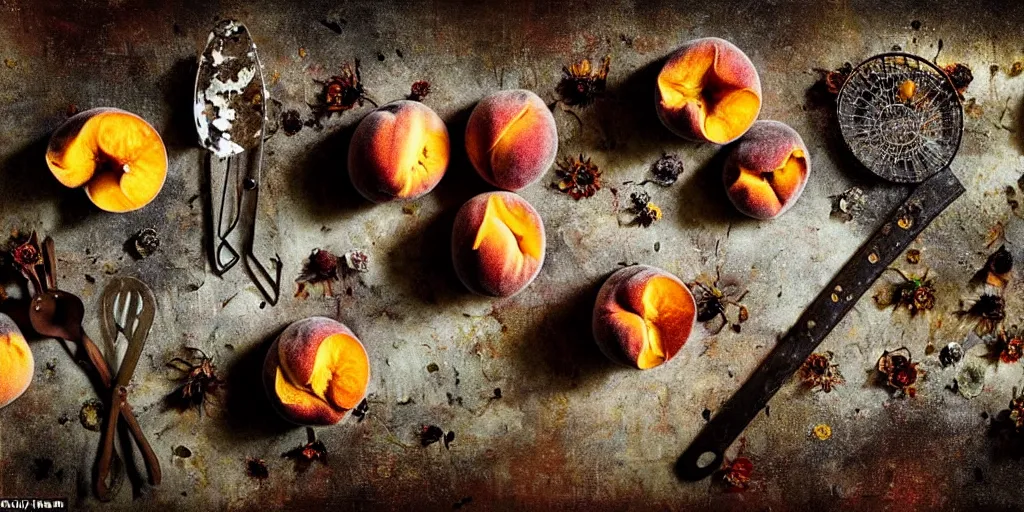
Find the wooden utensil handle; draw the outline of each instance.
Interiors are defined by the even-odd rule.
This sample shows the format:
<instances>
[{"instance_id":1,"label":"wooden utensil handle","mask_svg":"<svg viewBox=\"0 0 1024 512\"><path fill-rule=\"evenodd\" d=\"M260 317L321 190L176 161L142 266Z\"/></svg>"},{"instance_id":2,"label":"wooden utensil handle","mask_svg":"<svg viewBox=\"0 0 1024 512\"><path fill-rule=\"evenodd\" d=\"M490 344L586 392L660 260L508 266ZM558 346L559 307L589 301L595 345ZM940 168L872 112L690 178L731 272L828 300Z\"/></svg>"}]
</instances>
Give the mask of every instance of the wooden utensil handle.
<instances>
[{"instance_id":1,"label":"wooden utensil handle","mask_svg":"<svg viewBox=\"0 0 1024 512\"><path fill-rule=\"evenodd\" d=\"M119 419L119 415L127 393L124 387L118 386L112 392L109 412L105 429L101 439L101 449L97 467L98 471L95 486L97 497L102 501L107 501L111 499L110 493L111 489L107 482L110 474L116 428Z\"/></svg>"}]
</instances>

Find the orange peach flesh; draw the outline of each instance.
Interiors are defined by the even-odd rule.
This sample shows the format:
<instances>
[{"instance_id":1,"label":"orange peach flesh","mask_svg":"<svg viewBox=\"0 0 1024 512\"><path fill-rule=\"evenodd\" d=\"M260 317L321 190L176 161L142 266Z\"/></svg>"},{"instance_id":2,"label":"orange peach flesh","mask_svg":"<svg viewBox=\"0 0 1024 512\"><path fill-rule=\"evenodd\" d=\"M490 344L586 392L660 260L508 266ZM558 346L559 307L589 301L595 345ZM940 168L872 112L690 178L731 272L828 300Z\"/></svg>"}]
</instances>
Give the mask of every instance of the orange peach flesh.
<instances>
[{"instance_id":1,"label":"orange peach flesh","mask_svg":"<svg viewBox=\"0 0 1024 512\"><path fill-rule=\"evenodd\" d=\"M391 163L395 172L392 178L393 184L397 189L395 196L399 198L412 197L420 191L425 181L432 181L436 179L437 169L443 169L447 167L449 152L447 137L429 126L427 117L423 115L403 115L395 117L388 129L381 129L374 133L372 147L378 148L395 147L394 159Z\"/></svg>"},{"instance_id":2,"label":"orange peach flesh","mask_svg":"<svg viewBox=\"0 0 1024 512\"><path fill-rule=\"evenodd\" d=\"M333 334L323 339L317 350L311 375L307 382L296 385L294 378L286 365L282 364L277 368L274 385L276 394L283 405L310 405L310 402L321 402L332 409L349 410L357 406L364 396L369 379L369 363L365 351L359 342L347 334Z\"/></svg>"},{"instance_id":3,"label":"orange peach flesh","mask_svg":"<svg viewBox=\"0 0 1024 512\"><path fill-rule=\"evenodd\" d=\"M32 354L23 336L17 332L0 333L0 408L5 407L23 394L31 382L34 369L34 362Z\"/></svg>"},{"instance_id":4,"label":"orange peach flesh","mask_svg":"<svg viewBox=\"0 0 1024 512\"><path fill-rule=\"evenodd\" d=\"M736 181L730 188L738 190L748 190L750 195L769 202L766 206L769 211L780 211L795 193L799 192L807 173L807 166L806 157L803 150L794 148L783 162L782 165L770 172L760 173L740 167L740 173Z\"/></svg>"},{"instance_id":5,"label":"orange peach flesh","mask_svg":"<svg viewBox=\"0 0 1024 512\"><path fill-rule=\"evenodd\" d=\"M685 343L690 331L695 313L692 300L678 282L668 277L657 276L650 279L643 289L639 312L621 311L613 315L613 321L621 321L627 325L633 324L631 331L642 335L642 341L639 352L636 357L636 364L641 369L649 369L660 365L675 354Z\"/></svg>"},{"instance_id":6,"label":"orange peach flesh","mask_svg":"<svg viewBox=\"0 0 1024 512\"><path fill-rule=\"evenodd\" d=\"M537 236L532 212L518 204L508 205L497 193L488 198L483 220L477 232L472 249L478 251L483 244L493 245L498 247L517 250L502 251L514 259L514 265L517 270L522 269L527 256L538 260L543 254L542 240Z\"/></svg>"},{"instance_id":7,"label":"orange peach flesh","mask_svg":"<svg viewBox=\"0 0 1024 512\"><path fill-rule=\"evenodd\" d=\"M63 150L51 147L47 153L47 163L54 176L64 185L73 188L83 186L93 203L102 209L114 212L124 212L137 209L149 203L159 192L163 186L167 170L166 152L159 134L145 121L130 113L112 110L96 114L85 122Z\"/></svg>"},{"instance_id":8,"label":"orange peach flesh","mask_svg":"<svg viewBox=\"0 0 1024 512\"><path fill-rule=\"evenodd\" d=\"M689 55L683 64L668 67L658 76L658 87L664 104L682 110L687 104L695 104L699 118L698 122L708 140L718 143L723 143L734 139L746 131L756 118L760 109L760 99L757 91L744 87L739 87L721 79L717 69L719 55L717 49L709 45Z\"/></svg>"}]
</instances>

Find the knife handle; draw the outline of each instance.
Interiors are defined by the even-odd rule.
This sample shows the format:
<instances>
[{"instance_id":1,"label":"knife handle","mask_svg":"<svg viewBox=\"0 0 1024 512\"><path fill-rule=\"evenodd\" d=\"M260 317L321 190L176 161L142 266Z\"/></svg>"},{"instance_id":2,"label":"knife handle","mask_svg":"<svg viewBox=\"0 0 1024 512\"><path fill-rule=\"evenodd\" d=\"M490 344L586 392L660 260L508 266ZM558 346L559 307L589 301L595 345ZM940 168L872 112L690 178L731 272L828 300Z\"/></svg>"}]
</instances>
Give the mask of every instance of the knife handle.
<instances>
[{"instance_id":1,"label":"knife handle","mask_svg":"<svg viewBox=\"0 0 1024 512\"><path fill-rule=\"evenodd\" d=\"M791 377L880 275L943 210L965 191L950 169L946 168L919 184L842 268L805 310L796 323L778 342L758 368L701 431L677 461L676 474L684 480L700 480L714 473L724 460L724 453L774 395Z\"/></svg>"}]
</instances>

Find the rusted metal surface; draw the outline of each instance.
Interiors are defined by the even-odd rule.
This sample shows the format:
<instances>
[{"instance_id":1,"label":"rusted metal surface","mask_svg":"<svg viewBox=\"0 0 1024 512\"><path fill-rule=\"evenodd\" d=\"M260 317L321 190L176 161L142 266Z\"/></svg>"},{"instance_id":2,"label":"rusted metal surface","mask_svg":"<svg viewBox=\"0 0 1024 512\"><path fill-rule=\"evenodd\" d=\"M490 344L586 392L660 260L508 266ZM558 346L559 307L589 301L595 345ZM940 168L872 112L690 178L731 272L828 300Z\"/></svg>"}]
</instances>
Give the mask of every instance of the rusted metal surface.
<instances>
[{"instance_id":1,"label":"rusted metal surface","mask_svg":"<svg viewBox=\"0 0 1024 512\"><path fill-rule=\"evenodd\" d=\"M164 467L163 484L134 499L128 482L110 505L101 505L89 492L100 434L82 427L80 409L98 394L59 342L32 341L37 371L28 393L0 412L0 494L68 497L76 509L134 510L316 508L328 503L342 509L694 509L793 509L828 506L867 510L1018 507L1021 462L989 425L1022 382L1020 365L990 362L979 344L968 350L964 362L984 364L985 386L971 401L949 389L959 369L939 364L939 348L964 339L974 324L954 313L978 292L967 284L998 245L988 246L1000 225L1017 257L1024 227L1007 202L1006 187L1016 188L1022 165L1022 76L1012 76L1013 64L1024 59L1024 5L991 3L965 10L961 3L788 2L782 3L721 2L687 6L664 2L617 2L570 6L550 2L461 3L397 6L386 3L278 3L90 2L68 5L8 1L0 3L0 120L0 216L4 229L35 230L55 236L61 286L81 295L87 307L86 331L99 332L100 292L113 275L138 276L152 286L158 301L157 317L131 391L132 405ZM832 69L896 47L933 59L942 40L937 64L966 63L976 76L966 93L965 134L953 170L968 190L913 243L921 263L897 259L896 268L935 279L936 306L917 315L877 307L868 292L818 350L831 351L847 382L828 393L807 391L794 377L726 455L752 461L749 490L727 493L719 478L693 483L677 480L672 466L706 420L738 387L900 197L854 165L838 136L833 106L813 92L819 68ZM319 246L339 255L360 248L369 256L368 272L345 276L328 299L311 286L307 299L286 292L276 307L265 306L243 273L210 274L204 234L203 159L191 113L196 61L216 20L231 17L246 23L259 49L276 123L292 109L307 121L325 81L357 58L366 95L378 103L405 98L416 80L431 83L425 102L445 120L452 135L453 163L437 190L412 204L370 205L351 188L344 167L348 138L370 103L268 140L260 205L260 250L281 253L286 283L298 277L311 250ZM489 300L466 293L452 271L447 248L454 213L465 199L487 189L464 156L462 134L471 107L487 93L501 88L526 87L553 103L563 67L584 58L598 61L611 55L606 94L589 107L554 107L561 157L586 154L603 170L604 189L578 202L550 188L554 172L521 193L542 215L548 233L546 266L532 286L511 300ZM713 35L730 39L746 51L760 72L765 99L760 118L784 121L802 134L815 168L800 202L778 220L757 223L737 215L723 193L715 147L682 142L661 126L653 109L654 79L662 59L687 38ZM590 312L599 283L623 262L658 265L687 280L721 273L745 286L750 317L740 332L699 329L679 357L655 371L629 371L606 362L589 336ZM289 322L312 315L330 315L349 325L365 343L373 367L367 414L315 432L328 451L327 464L314 460L304 471L283 455L309 442L306 433L277 419L265 400L258 374L267 345ZM77 190L65 190L48 173L43 158L46 139L74 107L116 106L139 114L158 128L168 146L170 171L162 195L138 213L102 214ZM663 153L678 154L686 170L672 187L647 186L664 217L648 228L619 224L613 204L628 199L627 181L644 180ZM226 390L202 409L177 409L167 397L181 384L167 360L194 356L185 347L200 347L219 367ZM926 372L914 398L896 398L876 376L879 356L903 345ZM866 206L847 223L831 216L832 198L853 186L862 187ZM160 232L160 248L138 261L125 251L125 240L149 226ZM456 434L450 445L420 443L424 424ZM1009 324L1024 311L1014 280L1005 293ZM266 479L246 474L257 458L266 461ZM831 427L826 441L811 432L820 423Z\"/></svg>"}]
</instances>

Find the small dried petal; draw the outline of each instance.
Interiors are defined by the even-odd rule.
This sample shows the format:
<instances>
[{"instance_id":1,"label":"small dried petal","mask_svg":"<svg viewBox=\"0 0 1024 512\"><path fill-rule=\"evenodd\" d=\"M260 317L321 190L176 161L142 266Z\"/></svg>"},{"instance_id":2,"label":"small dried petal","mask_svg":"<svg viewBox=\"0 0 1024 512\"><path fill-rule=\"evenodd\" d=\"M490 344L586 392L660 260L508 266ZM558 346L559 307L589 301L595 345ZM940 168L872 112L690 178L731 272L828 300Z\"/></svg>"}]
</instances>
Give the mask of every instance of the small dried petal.
<instances>
[{"instance_id":1,"label":"small dried petal","mask_svg":"<svg viewBox=\"0 0 1024 512\"><path fill-rule=\"evenodd\" d=\"M553 188L567 194L575 200L586 197L592 197L601 187L601 171L596 164L593 164L590 158L586 158L581 154L579 158L569 157L558 164L556 171L557 182L552 184Z\"/></svg>"}]
</instances>

